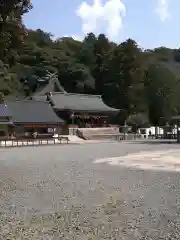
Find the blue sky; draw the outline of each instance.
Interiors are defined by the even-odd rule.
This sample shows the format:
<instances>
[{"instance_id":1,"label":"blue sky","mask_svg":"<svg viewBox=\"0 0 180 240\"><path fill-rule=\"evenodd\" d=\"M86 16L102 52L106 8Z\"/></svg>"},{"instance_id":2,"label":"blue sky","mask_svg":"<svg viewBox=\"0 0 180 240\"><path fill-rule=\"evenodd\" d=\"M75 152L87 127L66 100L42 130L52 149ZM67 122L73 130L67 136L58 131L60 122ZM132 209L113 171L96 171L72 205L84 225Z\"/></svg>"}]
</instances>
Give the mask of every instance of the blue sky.
<instances>
[{"instance_id":1,"label":"blue sky","mask_svg":"<svg viewBox=\"0 0 180 240\"><path fill-rule=\"evenodd\" d=\"M92 31L96 33L105 33L113 41L120 42L128 38L131 38L137 41L142 48L152 48L160 46L165 46L175 48L180 47L180 38L179 23L180 17L178 9L180 9L180 0L84 0L86 1L78 0L31 0L34 6L33 10L24 17L24 21L27 27L33 29L41 28L45 31L50 32L56 37L69 36L73 36L74 38L81 39L87 32Z\"/></svg>"}]
</instances>

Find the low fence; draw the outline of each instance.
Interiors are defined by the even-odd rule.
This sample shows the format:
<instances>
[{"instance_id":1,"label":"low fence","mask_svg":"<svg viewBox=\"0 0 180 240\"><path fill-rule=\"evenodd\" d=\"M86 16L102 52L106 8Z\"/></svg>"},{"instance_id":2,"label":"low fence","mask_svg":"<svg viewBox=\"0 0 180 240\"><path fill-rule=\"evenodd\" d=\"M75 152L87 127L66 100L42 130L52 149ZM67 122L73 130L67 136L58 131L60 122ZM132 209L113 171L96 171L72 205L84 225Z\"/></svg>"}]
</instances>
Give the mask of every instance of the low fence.
<instances>
[{"instance_id":1,"label":"low fence","mask_svg":"<svg viewBox=\"0 0 180 240\"><path fill-rule=\"evenodd\" d=\"M69 141L68 137L60 137L57 139L58 138L50 139L10 139L6 139L0 140L0 147L15 147L32 146L49 145L62 144L68 144L69 142Z\"/></svg>"},{"instance_id":2,"label":"low fence","mask_svg":"<svg viewBox=\"0 0 180 240\"><path fill-rule=\"evenodd\" d=\"M126 140L128 141L133 140L137 140L146 139L146 136L141 134L117 134L119 135L115 135L111 137L117 141L121 141Z\"/></svg>"},{"instance_id":3,"label":"low fence","mask_svg":"<svg viewBox=\"0 0 180 240\"><path fill-rule=\"evenodd\" d=\"M59 138L50 138L44 139L46 138L36 139L21 139L0 139L0 148L5 147L14 147L33 146L49 145L62 144L68 144L69 142L69 138L65 136L59 136ZM118 141L132 141L146 139L151 139L145 135L139 134L116 134L114 135L98 135L93 136L94 139L98 139L98 140L102 139L106 139ZM169 139L175 139L173 138L168 138ZM156 139L158 139L157 136ZM164 138L164 139L168 139L166 138Z\"/></svg>"},{"instance_id":4,"label":"low fence","mask_svg":"<svg viewBox=\"0 0 180 240\"><path fill-rule=\"evenodd\" d=\"M170 134L166 135L168 134L154 135L149 135L149 136L141 134L134 134L130 133L132 134L121 134L112 136L112 138L118 141L127 140L135 140L150 139L168 140L173 140L177 139L177 135L175 134Z\"/></svg>"},{"instance_id":5,"label":"low fence","mask_svg":"<svg viewBox=\"0 0 180 240\"><path fill-rule=\"evenodd\" d=\"M121 134L95 134L87 137L86 139L89 140L113 140L117 141L130 140L136 140L145 139L146 137L146 136L138 134L125 134L119 133ZM78 135L79 137L81 136L79 135Z\"/></svg>"}]
</instances>

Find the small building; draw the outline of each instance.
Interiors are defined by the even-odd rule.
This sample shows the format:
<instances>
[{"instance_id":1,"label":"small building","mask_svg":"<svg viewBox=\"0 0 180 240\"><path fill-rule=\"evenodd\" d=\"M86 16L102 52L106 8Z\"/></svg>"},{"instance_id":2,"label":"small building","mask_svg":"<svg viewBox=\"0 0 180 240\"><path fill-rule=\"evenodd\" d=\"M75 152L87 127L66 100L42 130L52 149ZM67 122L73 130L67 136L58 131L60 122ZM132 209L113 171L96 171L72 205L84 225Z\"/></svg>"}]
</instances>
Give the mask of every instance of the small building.
<instances>
[{"instance_id":1,"label":"small building","mask_svg":"<svg viewBox=\"0 0 180 240\"><path fill-rule=\"evenodd\" d=\"M175 138L176 138L178 143L180 143L180 115L175 115L177 116L173 116L171 120L171 123L174 124L175 128L174 126L174 132Z\"/></svg>"},{"instance_id":2,"label":"small building","mask_svg":"<svg viewBox=\"0 0 180 240\"><path fill-rule=\"evenodd\" d=\"M11 121L13 124L13 131L12 129L8 131L10 132L14 131L13 132L16 137L21 137L30 136L35 132L39 135L48 135L49 129L52 129L51 133L53 133L55 128L57 131L61 131L64 127L64 121L57 116L50 105L49 106L48 102L31 100L21 100L19 101L12 101L14 102L9 101L5 102L4 106L6 106L11 119Z\"/></svg>"},{"instance_id":3,"label":"small building","mask_svg":"<svg viewBox=\"0 0 180 240\"><path fill-rule=\"evenodd\" d=\"M159 127L152 126L150 127L144 128L140 128L138 129L138 133L145 136L147 138L150 136L155 136L156 134L159 135L163 135L164 133L164 132L163 128Z\"/></svg>"},{"instance_id":4,"label":"small building","mask_svg":"<svg viewBox=\"0 0 180 240\"><path fill-rule=\"evenodd\" d=\"M10 128L12 128L13 125L12 118L11 114L6 104L0 104L0 137L3 138L1 137L6 137L8 135Z\"/></svg>"}]
</instances>

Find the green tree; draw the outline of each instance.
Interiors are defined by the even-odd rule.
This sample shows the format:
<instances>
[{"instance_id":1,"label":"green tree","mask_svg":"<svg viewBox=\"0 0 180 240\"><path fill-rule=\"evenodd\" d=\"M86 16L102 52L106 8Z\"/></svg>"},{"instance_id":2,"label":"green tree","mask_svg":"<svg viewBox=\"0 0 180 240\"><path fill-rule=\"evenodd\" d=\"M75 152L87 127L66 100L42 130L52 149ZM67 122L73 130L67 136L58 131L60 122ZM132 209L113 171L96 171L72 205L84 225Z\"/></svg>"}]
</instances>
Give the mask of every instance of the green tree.
<instances>
[{"instance_id":1,"label":"green tree","mask_svg":"<svg viewBox=\"0 0 180 240\"><path fill-rule=\"evenodd\" d=\"M176 76L167 68L162 64L152 64L154 65L150 65L147 71L146 76L146 89L147 103L149 111L149 118L151 123L156 126L160 124L164 124L170 120L173 114L175 114L177 111L179 103L179 83L177 80Z\"/></svg>"},{"instance_id":2,"label":"green tree","mask_svg":"<svg viewBox=\"0 0 180 240\"><path fill-rule=\"evenodd\" d=\"M95 84L96 94L103 94L104 88L104 78L105 64L105 60L108 54L111 49L111 45L109 41L104 34L100 34L97 38L97 39L94 46L95 66L93 70L92 69L92 74L95 80Z\"/></svg>"},{"instance_id":3,"label":"green tree","mask_svg":"<svg viewBox=\"0 0 180 240\"><path fill-rule=\"evenodd\" d=\"M94 50L94 47L97 40L96 36L92 33L89 33L84 39L81 45L81 47L79 51L75 56L75 57L77 60L79 62L83 64L89 68L91 73L92 73L95 67L96 62Z\"/></svg>"},{"instance_id":4,"label":"green tree","mask_svg":"<svg viewBox=\"0 0 180 240\"><path fill-rule=\"evenodd\" d=\"M123 110L124 118L127 118L129 115L144 111L145 111L145 107L143 99L144 99L144 69L142 63L142 52L134 41L129 38L127 41L114 48L110 53L105 64L104 71L105 86L103 95L105 100L108 104Z\"/></svg>"},{"instance_id":5,"label":"green tree","mask_svg":"<svg viewBox=\"0 0 180 240\"><path fill-rule=\"evenodd\" d=\"M136 132L138 128L143 127L147 127L149 126L149 122L148 115L144 113L137 113L139 114L135 114L128 117L127 121L126 121L129 126L132 126L132 130L135 132Z\"/></svg>"},{"instance_id":6,"label":"green tree","mask_svg":"<svg viewBox=\"0 0 180 240\"><path fill-rule=\"evenodd\" d=\"M9 1L5 0L1 0L0 5L0 56L0 60L9 60L10 64L14 63L14 58L13 60L14 54L15 54L13 50L19 47L23 40L26 33L25 28L22 21L22 16L30 10L31 6L30 0L15 0Z\"/></svg>"},{"instance_id":7,"label":"green tree","mask_svg":"<svg viewBox=\"0 0 180 240\"><path fill-rule=\"evenodd\" d=\"M3 64L2 60L1 62L0 60L0 92L2 93L6 96L7 95L12 94L19 91L20 89L20 83L16 74L14 73L9 73L8 65Z\"/></svg>"},{"instance_id":8,"label":"green tree","mask_svg":"<svg viewBox=\"0 0 180 240\"><path fill-rule=\"evenodd\" d=\"M180 62L180 49L175 49L174 52L174 59L176 62Z\"/></svg>"},{"instance_id":9,"label":"green tree","mask_svg":"<svg viewBox=\"0 0 180 240\"><path fill-rule=\"evenodd\" d=\"M71 92L87 93L91 93L93 91L94 87L94 80L91 75L89 70L85 65L72 61L64 61L66 62L61 62L58 68L58 77L62 85L65 89L66 91Z\"/></svg>"},{"instance_id":10,"label":"green tree","mask_svg":"<svg viewBox=\"0 0 180 240\"><path fill-rule=\"evenodd\" d=\"M4 95L1 91L0 94L0 104L4 103Z\"/></svg>"}]
</instances>

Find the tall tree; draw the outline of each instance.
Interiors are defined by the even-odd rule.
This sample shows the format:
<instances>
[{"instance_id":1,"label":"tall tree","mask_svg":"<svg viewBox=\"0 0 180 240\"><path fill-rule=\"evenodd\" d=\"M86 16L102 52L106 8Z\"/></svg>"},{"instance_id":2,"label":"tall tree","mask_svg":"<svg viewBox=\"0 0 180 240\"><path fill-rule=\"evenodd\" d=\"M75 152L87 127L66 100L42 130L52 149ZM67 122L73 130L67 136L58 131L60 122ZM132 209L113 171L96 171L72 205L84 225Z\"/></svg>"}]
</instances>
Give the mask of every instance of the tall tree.
<instances>
[{"instance_id":1,"label":"tall tree","mask_svg":"<svg viewBox=\"0 0 180 240\"><path fill-rule=\"evenodd\" d=\"M5 0L1 0L0 5L0 60L4 60L8 58L9 62L13 62L13 49L19 48L19 44L23 42L24 37L26 33L25 28L22 22L22 18L23 14L27 13L32 6L30 0L13 0L9 1Z\"/></svg>"},{"instance_id":2,"label":"tall tree","mask_svg":"<svg viewBox=\"0 0 180 240\"><path fill-rule=\"evenodd\" d=\"M179 99L179 89L180 91L179 85L180 85L175 75L167 68L162 64L153 64L149 66L149 67L146 74L146 82L145 80L147 101L149 112L149 116L150 122L154 125L164 124L171 119L172 115L176 113L178 111Z\"/></svg>"},{"instance_id":3,"label":"tall tree","mask_svg":"<svg viewBox=\"0 0 180 240\"><path fill-rule=\"evenodd\" d=\"M92 33L89 33L84 39L82 43L80 51L76 54L75 58L81 63L89 67L90 71L92 72L94 68L96 63L95 62L94 47L97 40L96 36Z\"/></svg>"},{"instance_id":4,"label":"tall tree","mask_svg":"<svg viewBox=\"0 0 180 240\"><path fill-rule=\"evenodd\" d=\"M70 61L65 61L60 63L58 69L58 76L60 81L62 85L68 92L91 93L93 92L94 88L94 80L90 73L89 69L83 64L77 63L76 61L68 60Z\"/></svg>"},{"instance_id":5,"label":"tall tree","mask_svg":"<svg viewBox=\"0 0 180 240\"><path fill-rule=\"evenodd\" d=\"M115 48L110 53L106 62L105 72L104 76L105 80L105 85L104 98L106 102L115 107L121 109L124 114L126 119L129 115L144 111L145 107L143 103L144 94L144 69L142 63L143 59L142 58L142 51L138 47L135 41L129 39L125 42L124 42Z\"/></svg>"},{"instance_id":6,"label":"tall tree","mask_svg":"<svg viewBox=\"0 0 180 240\"><path fill-rule=\"evenodd\" d=\"M11 73L10 74L7 63L5 66L1 60L0 63L0 92L4 94L5 95L13 94L19 91L20 89L20 83L18 79L16 74L15 73Z\"/></svg>"},{"instance_id":7,"label":"tall tree","mask_svg":"<svg viewBox=\"0 0 180 240\"><path fill-rule=\"evenodd\" d=\"M95 66L92 72L92 74L95 80L95 81L96 94L103 94L104 76L105 60L109 51L110 51L111 47L111 45L109 41L104 34L100 34L97 39L94 46L95 65Z\"/></svg>"}]
</instances>

